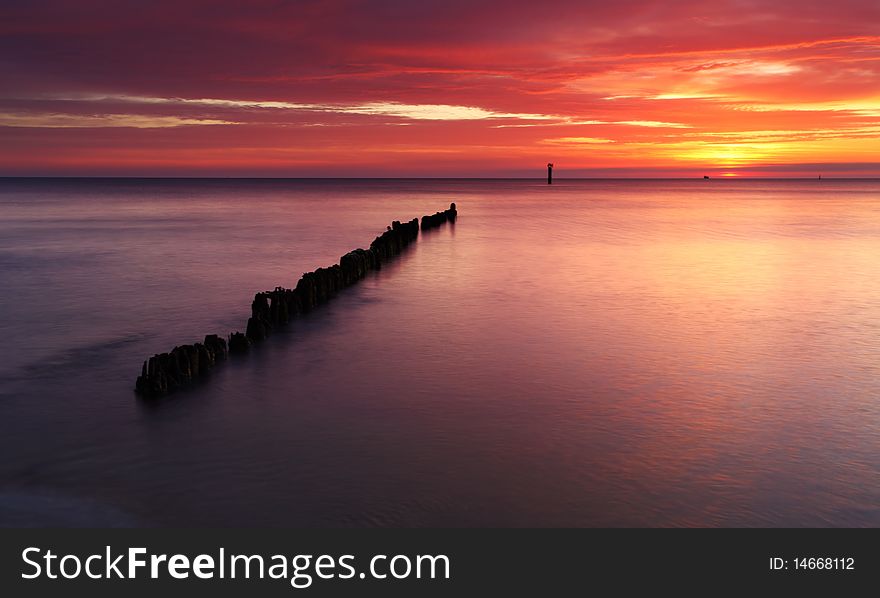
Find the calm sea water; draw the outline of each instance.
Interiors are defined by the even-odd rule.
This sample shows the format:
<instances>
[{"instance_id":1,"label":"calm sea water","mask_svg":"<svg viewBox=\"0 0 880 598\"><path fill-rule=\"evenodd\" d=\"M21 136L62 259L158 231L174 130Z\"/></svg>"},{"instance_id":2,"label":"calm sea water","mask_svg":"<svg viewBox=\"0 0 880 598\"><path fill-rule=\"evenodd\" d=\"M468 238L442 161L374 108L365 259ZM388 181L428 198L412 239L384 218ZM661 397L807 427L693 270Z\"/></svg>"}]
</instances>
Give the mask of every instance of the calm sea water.
<instances>
[{"instance_id":1,"label":"calm sea water","mask_svg":"<svg viewBox=\"0 0 880 598\"><path fill-rule=\"evenodd\" d=\"M560 181L551 188L539 181L2 180L0 195L0 525L282 526L878 526L880 516L880 181ZM301 272L334 263L343 252L367 244L393 219L407 219L444 208L452 200L459 204L459 223L424 236L405 256L274 337L247 357L217 368L206 382L157 402L137 399L132 388L144 357L182 343L243 328L254 291L295 284Z\"/></svg>"}]
</instances>

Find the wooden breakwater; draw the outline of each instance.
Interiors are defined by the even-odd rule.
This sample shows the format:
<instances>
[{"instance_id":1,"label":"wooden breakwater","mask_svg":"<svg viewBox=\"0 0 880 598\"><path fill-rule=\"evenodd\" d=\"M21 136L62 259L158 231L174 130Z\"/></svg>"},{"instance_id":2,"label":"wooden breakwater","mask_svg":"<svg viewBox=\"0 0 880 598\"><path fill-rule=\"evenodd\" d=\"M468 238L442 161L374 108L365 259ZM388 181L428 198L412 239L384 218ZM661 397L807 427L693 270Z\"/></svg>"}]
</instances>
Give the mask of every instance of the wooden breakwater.
<instances>
[{"instance_id":1,"label":"wooden breakwater","mask_svg":"<svg viewBox=\"0 0 880 598\"><path fill-rule=\"evenodd\" d=\"M455 222L457 212L455 203L452 203L449 209L430 215L423 216L421 220L421 230L426 230L436 228L449 221Z\"/></svg>"},{"instance_id":2,"label":"wooden breakwater","mask_svg":"<svg viewBox=\"0 0 880 598\"><path fill-rule=\"evenodd\" d=\"M211 368L231 355L246 353L251 347L267 338L272 331L285 325L292 319L326 302L339 291L360 281L370 272L381 268L383 263L403 252L418 236L420 227L418 218L407 222L394 221L384 232L373 240L368 249L356 249L342 256L338 264L304 273L293 289L278 287L271 291L256 293L251 306L251 314L244 332L232 332L227 339L215 334L207 335L201 343L176 346L169 352L154 355L144 362L141 373L136 380L135 390L144 397L157 397L184 386L205 375ZM453 202L448 210L421 217L421 230L433 229L447 222L454 222L457 216L456 206Z\"/></svg>"}]
</instances>

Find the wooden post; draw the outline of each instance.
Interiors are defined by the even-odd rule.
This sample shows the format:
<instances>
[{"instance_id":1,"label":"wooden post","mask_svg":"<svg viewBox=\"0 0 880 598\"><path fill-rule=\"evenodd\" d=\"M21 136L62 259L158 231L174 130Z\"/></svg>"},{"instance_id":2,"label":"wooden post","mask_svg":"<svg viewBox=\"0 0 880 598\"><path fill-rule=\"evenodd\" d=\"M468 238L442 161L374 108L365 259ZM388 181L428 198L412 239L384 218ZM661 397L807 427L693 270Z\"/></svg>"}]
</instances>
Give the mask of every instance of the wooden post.
<instances>
[{"instance_id":1,"label":"wooden post","mask_svg":"<svg viewBox=\"0 0 880 598\"><path fill-rule=\"evenodd\" d=\"M552 163L548 163L547 168L548 168L547 181L548 185L552 184L552 175L553 165Z\"/></svg>"}]
</instances>

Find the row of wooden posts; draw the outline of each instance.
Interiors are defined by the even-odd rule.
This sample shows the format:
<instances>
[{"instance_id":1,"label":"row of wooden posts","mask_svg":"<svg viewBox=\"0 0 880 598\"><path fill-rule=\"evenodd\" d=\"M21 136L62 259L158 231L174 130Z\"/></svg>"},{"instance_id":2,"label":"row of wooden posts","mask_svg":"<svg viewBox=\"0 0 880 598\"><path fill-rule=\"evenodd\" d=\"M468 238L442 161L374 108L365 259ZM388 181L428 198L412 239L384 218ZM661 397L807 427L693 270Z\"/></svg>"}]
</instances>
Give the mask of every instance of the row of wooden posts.
<instances>
[{"instance_id":1,"label":"row of wooden posts","mask_svg":"<svg viewBox=\"0 0 880 598\"><path fill-rule=\"evenodd\" d=\"M303 274L294 289L278 287L271 291L257 293L252 303L252 311L244 332L234 332L226 338L215 334L207 335L203 342L177 346L167 353L156 354L144 362L141 373L136 380L135 389L141 396L152 397L164 395L171 391L184 386L205 375L210 369L230 355L246 353L253 345L266 339L272 331L284 325L297 316L308 312L329 300L339 291L358 282L372 271L380 269L383 263L403 252L418 237L419 231L435 228L447 222L455 222L457 215L456 205L452 203L449 209L421 217L421 227L418 218L405 222L395 221L380 235L373 240L368 249L356 249L342 256L339 263Z\"/></svg>"}]
</instances>

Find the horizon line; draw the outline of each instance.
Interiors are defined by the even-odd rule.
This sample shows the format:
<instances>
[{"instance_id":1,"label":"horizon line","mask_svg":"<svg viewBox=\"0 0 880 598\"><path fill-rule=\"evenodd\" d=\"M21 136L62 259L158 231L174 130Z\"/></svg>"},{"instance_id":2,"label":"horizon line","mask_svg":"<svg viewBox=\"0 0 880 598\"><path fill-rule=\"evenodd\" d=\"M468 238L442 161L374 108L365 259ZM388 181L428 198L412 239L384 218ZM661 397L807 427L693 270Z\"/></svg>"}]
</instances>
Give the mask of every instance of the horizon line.
<instances>
[{"instance_id":1,"label":"horizon line","mask_svg":"<svg viewBox=\"0 0 880 598\"><path fill-rule=\"evenodd\" d=\"M157 175L0 175L1 180L40 179L56 180L85 179L177 180L505 180L544 181L547 177L514 177L428 176L393 177L389 176L227 176L181 175L170 176ZM717 175L709 177L709 180L862 180L880 180L880 176L754 176L729 176ZM638 176L554 177L554 183L560 181L609 180L706 180L705 175L687 176Z\"/></svg>"}]
</instances>

